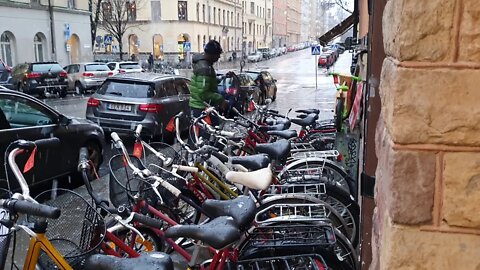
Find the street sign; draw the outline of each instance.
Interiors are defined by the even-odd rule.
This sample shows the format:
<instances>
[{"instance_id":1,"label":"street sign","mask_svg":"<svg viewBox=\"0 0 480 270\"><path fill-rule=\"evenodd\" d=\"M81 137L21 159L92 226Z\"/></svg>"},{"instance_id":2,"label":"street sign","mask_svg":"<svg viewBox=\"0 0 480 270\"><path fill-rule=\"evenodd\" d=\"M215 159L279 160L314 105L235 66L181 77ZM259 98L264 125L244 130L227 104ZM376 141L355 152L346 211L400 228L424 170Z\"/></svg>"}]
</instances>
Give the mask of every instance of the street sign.
<instances>
[{"instance_id":1,"label":"street sign","mask_svg":"<svg viewBox=\"0 0 480 270\"><path fill-rule=\"evenodd\" d=\"M183 45L183 50L186 52L190 52L191 50L191 43L189 42L184 42Z\"/></svg>"},{"instance_id":2,"label":"street sign","mask_svg":"<svg viewBox=\"0 0 480 270\"><path fill-rule=\"evenodd\" d=\"M65 40L69 40L71 35L70 25L67 22L66 24L65 22L64 27Z\"/></svg>"},{"instance_id":3,"label":"street sign","mask_svg":"<svg viewBox=\"0 0 480 270\"><path fill-rule=\"evenodd\" d=\"M322 46L312 46L311 49L311 54L314 55L321 55L322 52L321 47Z\"/></svg>"},{"instance_id":4,"label":"street sign","mask_svg":"<svg viewBox=\"0 0 480 270\"><path fill-rule=\"evenodd\" d=\"M66 44L66 51L69 52L71 51L71 45L70 44Z\"/></svg>"},{"instance_id":5,"label":"street sign","mask_svg":"<svg viewBox=\"0 0 480 270\"><path fill-rule=\"evenodd\" d=\"M113 40L112 36L106 35L105 37L104 35L103 43L104 41L104 45L110 45L112 44L112 40Z\"/></svg>"}]
</instances>

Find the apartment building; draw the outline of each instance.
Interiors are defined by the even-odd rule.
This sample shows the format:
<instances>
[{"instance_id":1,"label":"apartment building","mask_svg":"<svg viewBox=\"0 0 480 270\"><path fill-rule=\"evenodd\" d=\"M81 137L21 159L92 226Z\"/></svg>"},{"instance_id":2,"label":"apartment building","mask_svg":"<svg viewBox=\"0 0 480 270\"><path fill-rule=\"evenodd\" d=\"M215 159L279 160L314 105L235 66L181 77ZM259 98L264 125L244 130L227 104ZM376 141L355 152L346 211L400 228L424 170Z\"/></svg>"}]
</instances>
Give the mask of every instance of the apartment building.
<instances>
[{"instance_id":1,"label":"apartment building","mask_svg":"<svg viewBox=\"0 0 480 270\"><path fill-rule=\"evenodd\" d=\"M255 52L258 48L267 47L272 47L273 35L273 27L272 23L273 17L273 0L256 0L246 1L242 1L243 15L243 46L244 52L249 53Z\"/></svg>"},{"instance_id":2,"label":"apartment building","mask_svg":"<svg viewBox=\"0 0 480 270\"><path fill-rule=\"evenodd\" d=\"M75 62L92 60L92 47L90 29L90 23L88 7L88 0L50 0L50 6L48 0L0 0L0 58L10 66L31 61L57 61L63 65Z\"/></svg>"}]
</instances>

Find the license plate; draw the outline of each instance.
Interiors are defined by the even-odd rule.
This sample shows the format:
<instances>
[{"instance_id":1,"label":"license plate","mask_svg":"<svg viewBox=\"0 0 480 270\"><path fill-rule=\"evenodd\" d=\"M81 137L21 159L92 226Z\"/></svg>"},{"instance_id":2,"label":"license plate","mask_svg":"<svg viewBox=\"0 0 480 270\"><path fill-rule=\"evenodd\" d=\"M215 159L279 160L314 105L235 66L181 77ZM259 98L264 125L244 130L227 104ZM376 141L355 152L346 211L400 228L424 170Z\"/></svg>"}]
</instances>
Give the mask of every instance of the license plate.
<instances>
[{"instance_id":1,"label":"license plate","mask_svg":"<svg viewBox=\"0 0 480 270\"><path fill-rule=\"evenodd\" d=\"M117 104L111 103L107 105L107 108L111 110L120 111L131 111L132 109L132 105L124 104Z\"/></svg>"},{"instance_id":2,"label":"license plate","mask_svg":"<svg viewBox=\"0 0 480 270\"><path fill-rule=\"evenodd\" d=\"M45 81L48 82L54 82L58 81L58 78L46 78Z\"/></svg>"}]
</instances>

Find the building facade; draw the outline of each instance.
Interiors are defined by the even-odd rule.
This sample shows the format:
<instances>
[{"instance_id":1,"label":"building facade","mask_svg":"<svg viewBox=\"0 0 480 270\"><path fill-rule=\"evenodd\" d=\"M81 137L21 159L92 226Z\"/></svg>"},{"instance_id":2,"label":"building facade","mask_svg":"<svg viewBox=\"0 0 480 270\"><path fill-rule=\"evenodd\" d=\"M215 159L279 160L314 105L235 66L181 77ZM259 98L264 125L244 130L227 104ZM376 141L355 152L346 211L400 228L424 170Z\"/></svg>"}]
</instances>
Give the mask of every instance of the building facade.
<instances>
[{"instance_id":1,"label":"building facade","mask_svg":"<svg viewBox=\"0 0 480 270\"><path fill-rule=\"evenodd\" d=\"M302 4L302 0L298 0L294 1L287 1L287 46L289 46L301 42L301 30Z\"/></svg>"},{"instance_id":2,"label":"building facade","mask_svg":"<svg viewBox=\"0 0 480 270\"><path fill-rule=\"evenodd\" d=\"M255 52L258 48L267 47L272 47L273 29L272 30L273 8L273 0L253 0L249 1L242 1L243 15L243 37L244 41L242 47L246 53L250 53Z\"/></svg>"},{"instance_id":3,"label":"building facade","mask_svg":"<svg viewBox=\"0 0 480 270\"><path fill-rule=\"evenodd\" d=\"M10 66L25 62L40 61L58 61L62 66L73 62L92 61L92 47L90 29L90 14L87 1L73 0L50 0L51 6L48 5L48 0L12 0L8 1L0 1L0 54L0 58Z\"/></svg>"},{"instance_id":4,"label":"building facade","mask_svg":"<svg viewBox=\"0 0 480 270\"><path fill-rule=\"evenodd\" d=\"M275 48L286 46L287 40L286 42L287 32L287 0L273 0L273 22L272 20L273 26L273 47L277 47Z\"/></svg>"},{"instance_id":5,"label":"building facade","mask_svg":"<svg viewBox=\"0 0 480 270\"><path fill-rule=\"evenodd\" d=\"M129 2L136 8L130 12L135 15L130 18L129 27L122 38L124 54L129 56L134 55L144 57L151 52L155 59L163 59L174 62L190 58L191 53L203 52L203 46L210 40L216 40L220 42L225 53L224 58L229 57L233 51L240 51L242 42L242 6L240 0L209 0L187 1L157 0L138 0ZM118 41L113 38L110 45L109 33L100 27L97 31L97 37L95 47L96 56L113 57L118 51Z\"/></svg>"}]
</instances>

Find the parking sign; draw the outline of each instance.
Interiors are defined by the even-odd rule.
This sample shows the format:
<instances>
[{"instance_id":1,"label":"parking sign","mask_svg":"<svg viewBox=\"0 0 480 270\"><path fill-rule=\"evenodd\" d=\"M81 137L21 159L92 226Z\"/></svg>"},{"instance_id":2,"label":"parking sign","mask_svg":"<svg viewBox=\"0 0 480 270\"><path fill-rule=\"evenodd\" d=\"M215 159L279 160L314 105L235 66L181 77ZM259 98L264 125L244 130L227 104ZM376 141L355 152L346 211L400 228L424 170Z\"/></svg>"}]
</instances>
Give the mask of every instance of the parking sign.
<instances>
[{"instance_id":1,"label":"parking sign","mask_svg":"<svg viewBox=\"0 0 480 270\"><path fill-rule=\"evenodd\" d=\"M321 55L322 51L321 50L321 46L317 45L318 46L312 46L311 49L311 54L314 55Z\"/></svg>"}]
</instances>

